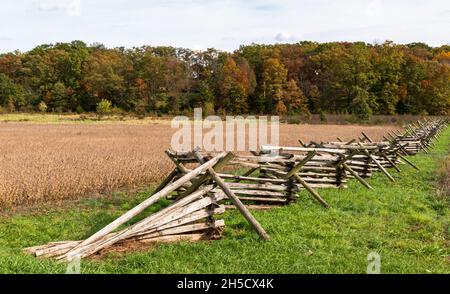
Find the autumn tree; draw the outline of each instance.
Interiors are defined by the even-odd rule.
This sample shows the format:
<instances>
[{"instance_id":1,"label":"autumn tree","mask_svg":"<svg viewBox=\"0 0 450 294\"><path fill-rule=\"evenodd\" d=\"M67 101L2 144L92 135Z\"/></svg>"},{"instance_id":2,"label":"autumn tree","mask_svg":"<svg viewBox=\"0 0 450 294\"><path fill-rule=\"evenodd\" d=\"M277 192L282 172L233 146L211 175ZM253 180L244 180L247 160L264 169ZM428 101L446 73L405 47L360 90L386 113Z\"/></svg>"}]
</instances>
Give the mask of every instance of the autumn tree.
<instances>
[{"instance_id":1,"label":"autumn tree","mask_svg":"<svg viewBox=\"0 0 450 294\"><path fill-rule=\"evenodd\" d=\"M450 66L450 51L441 51L440 53L436 55L433 59L444 65L446 65Z\"/></svg>"},{"instance_id":2,"label":"autumn tree","mask_svg":"<svg viewBox=\"0 0 450 294\"><path fill-rule=\"evenodd\" d=\"M401 77L401 70L404 62L403 53L398 47L391 42L387 42L378 47L373 57L373 63L374 71L376 76L371 91L376 98L372 106L377 113L386 114L395 114L397 105L400 100L399 96L400 92L399 84Z\"/></svg>"},{"instance_id":3,"label":"autumn tree","mask_svg":"<svg viewBox=\"0 0 450 294\"><path fill-rule=\"evenodd\" d=\"M264 68L265 61L269 58L277 58L279 51L268 45L253 44L249 46L241 46L237 53L238 57L244 58L248 64L251 70L254 74L253 78L255 82L254 90L249 96L249 106L252 112L258 113L262 113L266 112L266 96L261 86L263 78Z\"/></svg>"},{"instance_id":4,"label":"autumn tree","mask_svg":"<svg viewBox=\"0 0 450 294\"><path fill-rule=\"evenodd\" d=\"M423 100L424 107L427 113L433 115L448 115L450 111L450 67L446 65L442 67L437 61L425 61L426 79L421 82L421 97Z\"/></svg>"},{"instance_id":5,"label":"autumn tree","mask_svg":"<svg viewBox=\"0 0 450 294\"><path fill-rule=\"evenodd\" d=\"M231 56L227 56L224 62L220 67L218 71L218 90L217 95L218 107L223 109L227 112L237 114L243 114L248 112L249 108L248 101L248 97L252 90L252 85L250 69L243 60L241 64L237 64L235 60Z\"/></svg>"},{"instance_id":6,"label":"autumn tree","mask_svg":"<svg viewBox=\"0 0 450 294\"><path fill-rule=\"evenodd\" d=\"M0 106L3 106L10 110L18 110L22 107L26 106L27 101L26 100L26 92L24 88L20 85L13 82L9 77L2 73L0 73Z\"/></svg>"},{"instance_id":7,"label":"autumn tree","mask_svg":"<svg viewBox=\"0 0 450 294\"><path fill-rule=\"evenodd\" d=\"M113 105L115 105L124 109L131 109L134 102L128 99L124 73L132 68L122 53L116 50L101 50L96 50L90 54L83 66L83 78L82 82L84 90L90 98L82 105L84 109L95 109L95 105L103 99L111 101Z\"/></svg>"},{"instance_id":8,"label":"autumn tree","mask_svg":"<svg viewBox=\"0 0 450 294\"><path fill-rule=\"evenodd\" d=\"M65 85L61 82L58 82L53 85L52 89L46 93L46 95L43 100L52 111L61 112L68 111L68 104L69 102L67 89Z\"/></svg>"},{"instance_id":9,"label":"autumn tree","mask_svg":"<svg viewBox=\"0 0 450 294\"><path fill-rule=\"evenodd\" d=\"M308 111L307 110L306 98L302 91L298 86L296 80L292 79L288 81L288 82L284 90L283 97L283 101L286 108L286 112L290 114L296 114Z\"/></svg>"},{"instance_id":10,"label":"autumn tree","mask_svg":"<svg viewBox=\"0 0 450 294\"><path fill-rule=\"evenodd\" d=\"M285 109L286 107L283 100L284 92L287 82L287 71L283 64L281 63L279 59L274 58L270 58L265 60L263 64L263 70L261 79L259 82L259 91L260 95L264 98L265 103L265 107L266 113L272 114L277 112L275 110Z\"/></svg>"}]
</instances>

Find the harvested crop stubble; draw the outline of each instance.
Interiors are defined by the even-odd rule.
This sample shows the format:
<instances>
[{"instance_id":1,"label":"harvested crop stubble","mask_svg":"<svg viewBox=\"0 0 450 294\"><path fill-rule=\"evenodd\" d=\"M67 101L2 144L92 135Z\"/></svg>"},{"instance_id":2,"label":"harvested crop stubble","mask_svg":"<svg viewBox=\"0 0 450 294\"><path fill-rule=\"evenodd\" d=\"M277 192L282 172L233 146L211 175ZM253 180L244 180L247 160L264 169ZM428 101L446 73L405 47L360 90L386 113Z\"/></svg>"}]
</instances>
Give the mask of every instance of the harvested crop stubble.
<instances>
[{"instance_id":1,"label":"harvested crop stubble","mask_svg":"<svg viewBox=\"0 0 450 294\"><path fill-rule=\"evenodd\" d=\"M88 194L113 190L122 187L135 187L159 180L168 172L171 167L170 162L158 153L170 143L170 137L150 127L145 128L137 126L85 126L63 125L42 126L28 125L8 125L1 125L0 140L0 190L1 194L0 206L17 205L46 200L73 198Z\"/></svg>"},{"instance_id":2,"label":"harvested crop stubble","mask_svg":"<svg viewBox=\"0 0 450 294\"><path fill-rule=\"evenodd\" d=\"M29 204L52 200L73 199L98 193L102 193L122 188L134 188L161 181L172 170L172 164L163 153L170 145L172 134L176 131L169 128L171 124L139 125L116 124L106 125L74 125L70 124L48 125L9 123L1 123L0 128L0 208ZM334 140L338 136L345 140L357 137L363 130L375 139L379 139L388 131L399 128L394 126L366 126L282 125L280 132L280 143L286 145L298 145L297 139L321 141Z\"/></svg>"}]
</instances>

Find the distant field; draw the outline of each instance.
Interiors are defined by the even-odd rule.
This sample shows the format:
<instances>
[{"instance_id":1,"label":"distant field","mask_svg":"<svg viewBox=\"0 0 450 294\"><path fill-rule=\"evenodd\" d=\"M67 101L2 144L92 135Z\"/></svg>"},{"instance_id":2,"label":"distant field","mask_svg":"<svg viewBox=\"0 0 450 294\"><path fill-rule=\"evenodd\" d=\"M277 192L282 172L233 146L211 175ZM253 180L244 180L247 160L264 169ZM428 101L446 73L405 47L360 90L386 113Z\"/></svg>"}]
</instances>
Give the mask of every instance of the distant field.
<instances>
[{"instance_id":1,"label":"distant field","mask_svg":"<svg viewBox=\"0 0 450 294\"><path fill-rule=\"evenodd\" d=\"M82 124L76 123L58 123L58 116L43 116L42 120L55 122L50 124L42 122L28 123L9 122L0 124L0 208L56 200L88 197L98 193L106 193L117 189L142 187L159 181L174 167L167 159L163 151L170 147L171 136L176 131L171 129L168 120L136 120L137 123L106 122ZM284 145L299 146L298 139L320 141L336 140L338 136L345 140L357 138L363 130L375 139L380 139L389 131L400 128L392 125L376 126L338 125L282 125L280 132L280 143ZM4 121L5 117L0 116Z\"/></svg>"}]
</instances>

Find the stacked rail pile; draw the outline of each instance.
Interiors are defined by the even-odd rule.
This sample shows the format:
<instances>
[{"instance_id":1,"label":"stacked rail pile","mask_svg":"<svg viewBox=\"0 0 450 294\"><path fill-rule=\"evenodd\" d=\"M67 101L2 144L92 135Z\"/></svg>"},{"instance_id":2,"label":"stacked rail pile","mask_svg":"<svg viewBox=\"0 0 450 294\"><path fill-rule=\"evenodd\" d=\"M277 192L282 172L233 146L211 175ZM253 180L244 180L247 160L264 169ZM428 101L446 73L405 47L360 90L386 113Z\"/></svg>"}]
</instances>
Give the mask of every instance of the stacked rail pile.
<instances>
[{"instance_id":1,"label":"stacked rail pile","mask_svg":"<svg viewBox=\"0 0 450 294\"><path fill-rule=\"evenodd\" d=\"M281 148L268 146L263 146L260 154L266 154L270 159L270 154L277 154L278 162L262 168L261 171L265 177L272 177L283 176L288 170L293 168L297 162L301 162L308 158L301 167L298 167L297 175L312 188L341 188L346 186L347 181L344 170L342 168L341 163L345 160L345 156L341 150L331 150L319 148L307 148L285 147Z\"/></svg>"},{"instance_id":2,"label":"stacked rail pile","mask_svg":"<svg viewBox=\"0 0 450 294\"><path fill-rule=\"evenodd\" d=\"M344 152L349 159L347 163L361 178L368 178L372 176L374 172L382 171L390 180L394 180L385 169L390 168L394 168L398 169L398 166L401 162L397 151L400 149L387 142L379 142L375 143L371 141L369 142L347 143L335 142L316 144L316 148L324 148L340 150ZM353 174L348 173L348 177L354 177Z\"/></svg>"},{"instance_id":3,"label":"stacked rail pile","mask_svg":"<svg viewBox=\"0 0 450 294\"><path fill-rule=\"evenodd\" d=\"M427 152L432 145L434 141L446 125L446 119L440 119L430 120L426 119L415 123L407 125L404 132L398 132L388 133L390 140L385 137L385 139L390 141L393 145L400 146L406 155L414 155L421 151Z\"/></svg>"},{"instance_id":4,"label":"stacked rail pile","mask_svg":"<svg viewBox=\"0 0 450 294\"><path fill-rule=\"evenodd\" d=\"M27 248L26 251L33 254L37 257L57 257L59 259L71 252L76 248L85 248L77 255L81 258L89 256L101 250L106 247L133 247L133 243L138 243L142 244L147 243L206 240L219 238L225 225L224 220L220 219L218 221L215 217L225 212L225 207L216 203L224 198L224 193L211 193L212 185L196 192L138 223L130 228L124 229L114 233L110 233L98 241L85 247L80 246L84 241L53 242L42 246Z\"/></svg>"},{"instance_id":5,"label":"stacked rail pile","mask_svg":"<svg viewBox=\"0 0 450 294\"><path fill-rule=\"evenodd\" d=\"M256 154L244 156L237 156L224 167L224 172L218 174L223 180L228 189L234 193L238 199L248 206L254 208L268 208L274 206L287 205L297 200L298 192L304 187L311 191L316 198L318 195L311 187L301 179L297 179L296 171L298 170L315 156L315 152L310 152L307 156L298 161L279 156L269 156ZM166 153L176 166L173 174L176 179L191 170L185 166L199 163L195 152L189 152L177 153L166 150ZM177 197L183 197L183 194L191 189L191 185L188 184L177 190ZM269 170L274 174L269 177L264 173Z\"/></svg>"},{"instance_id":6,"label":"stacked rail pile","mask_svg":"<svg viewBox=\"0 0 450 294\"><path fill-rule=\"evenodd\" d=\"M373 189L360 175L360 166L354 163L355 152L336 148L331 148L293 147L263 146L261 153L266 154L276 154L291 161L301 161L308 157L306 154L315 153L312 157L301 166L295 170L296 177L299 178L298 182L303 184L306 189L325 207L329 207L328 203L322 197L315 189L332 188L347 188L347 182L349 178L355 178L368 189ZM280 172L269 168L262 169L263 177L267 177L276 176Z\"/></svg>"},{"instance_id":7,"label":"stacked rail pile","mask_svg":"<svg viewBox=\"0 0 450 294\"><path fill-rule=\"evenodd\" d=\"M173 174L153 195L109 224L86 240L74 241L53 242L40 246L26 248L25 251L33 254L38 257L52 257L58 260L71 261L78 258L86 258L104 250L111 249L118 247L140 245L157 242L190 241L219 238L225 224L223 220L216 220L215 216L222 214L225 210L224 206L218 203L225 199L230 199L263 239L270 238L261 226L236 196L224 183L216 171L227 164L234 156L230 153L222 153L206 161L200 154L195 153L197 159L200 164L195 170L187 171L177 178L177 174ZM145 217L141 220L120 230L119 228L144 212L148 207L162 199L171 195L182 187L186 187L183 196L169 206L157 212Z\"/></svg>"}]
</instances>

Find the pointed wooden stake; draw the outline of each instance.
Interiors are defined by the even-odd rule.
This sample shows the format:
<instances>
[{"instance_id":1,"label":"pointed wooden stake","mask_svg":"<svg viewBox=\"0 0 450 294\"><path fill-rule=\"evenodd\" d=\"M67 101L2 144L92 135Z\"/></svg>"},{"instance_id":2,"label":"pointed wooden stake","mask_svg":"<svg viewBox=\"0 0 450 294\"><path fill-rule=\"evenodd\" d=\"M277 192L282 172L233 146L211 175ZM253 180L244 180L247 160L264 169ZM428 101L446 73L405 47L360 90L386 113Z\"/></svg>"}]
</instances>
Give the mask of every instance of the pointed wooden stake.
<instances>
[{"instance_id":1,"label":"pointed wooden stake","mask_svg":"<svg viewBox=\"0 0 450 294\"><path fill-rule=\"evenodd\" d=\"M318 193L304 181L301 177L296 174L293 175L293 176L297 182L298 181L306 190L308 190L309 193L326 208L328 208L330 207L328 203L321 197L319 193Z\"/></svg>"},{"instance_id":2,"label":"pointed wooden stake","mask_svg":"<svg viewBox=\"0 0 450 294\"><path fill-rule=\"evenodd\" d=\"M404 156L398 153L400 152L397 152L397 154L403 161L404 161L415 169L418 170L420 170L417 166L410 161Z\"/></svg>"},{"instance_id":3,"label":"pointed wooden stake","mask_svg":"<svg viewBox=\"0 0 450 294\"><path fill-rule=\"evenodd\" d=\"M265 240L269 240L270 236L266 232L260 224L253 216L247 208L231 190L221 178L217 174L212 167L211 167L206 170L210 174L214 181L222 190L228 197L231 201L238 209L241 213L257 232L260 237ZM202 164L204 161L202 156L196 151L194 151L194 155L198 161Z\"/></svg>"},{"instance_id":4,"label":"pointed wooden stake","mask_svg":"<svg viewBox=\"0 0 450 294\"><path fill-rule=\"evenodd\" d=\"M291 178L291 177L299 171L300 171L301 168L314 157L317 153L316 151L311 151L313 152L309 152L305 158L299 163L292 168L287 174L284 178L287 179Z\"/></svg>"},{"instance_id":5,"label":"pointed wooden stake","mask_svg":"<svg viewBox=\"0 0 450 294\"><path fill-rule=\"evenodd\" d=\"M363 132L362 131L362 135L371 143L375 142L368 136L368 135Z\"/></svg>"},{"instance_id":6,"label":"pointed wooden stake","mask_svg":"<svg viewBox=\"0 0 450 294\"><path fill-rule=\"evenodd\" d=\"M395 182L395 180L387 171L366 149L363 149L365 154L374 162L377 166L388 178L390 180L393 182Z\"/></svg>"},{"instance_id":7,"label":"pointed wooden stake","mask_svg":"<svg viewBox=\"0 0 450 294\"><path fill-rule=\"evenodd\" d=\"M370 190L374 190L363 178L350 167L345 163L343 163L342 166L343 166L345 170L349 171L353 176L367 188Z\"/></svg>"}]
</instances>

